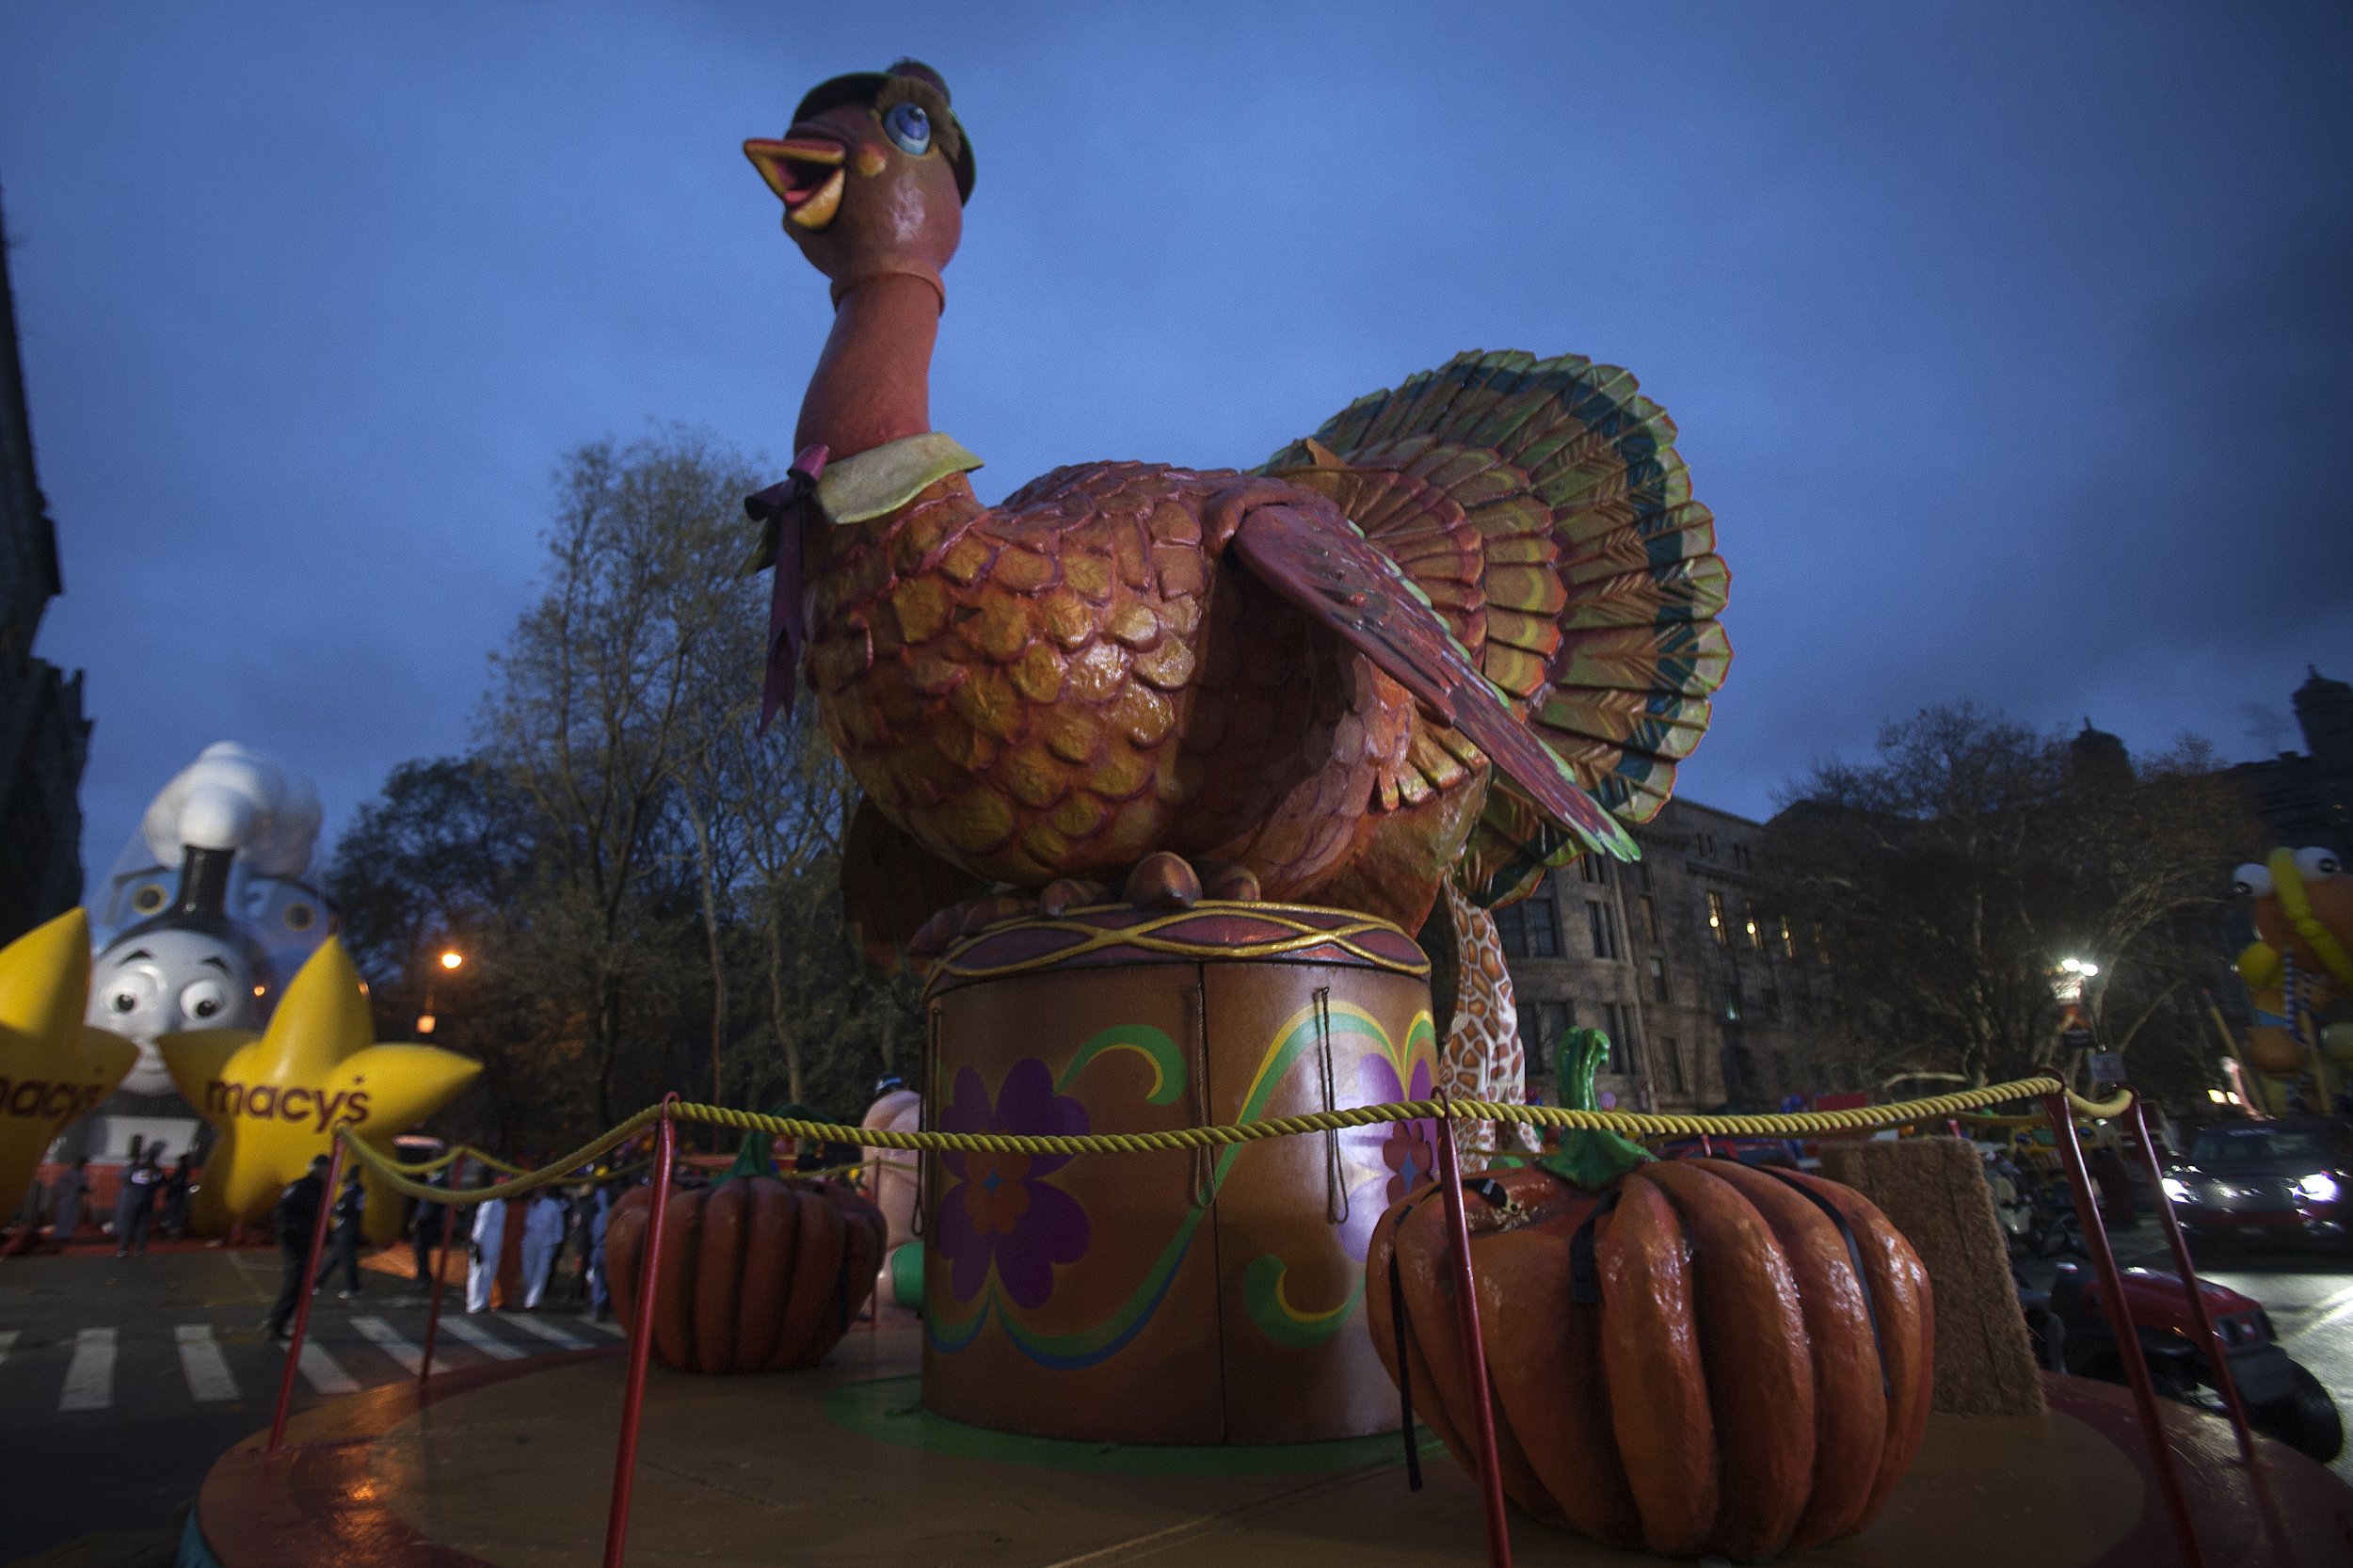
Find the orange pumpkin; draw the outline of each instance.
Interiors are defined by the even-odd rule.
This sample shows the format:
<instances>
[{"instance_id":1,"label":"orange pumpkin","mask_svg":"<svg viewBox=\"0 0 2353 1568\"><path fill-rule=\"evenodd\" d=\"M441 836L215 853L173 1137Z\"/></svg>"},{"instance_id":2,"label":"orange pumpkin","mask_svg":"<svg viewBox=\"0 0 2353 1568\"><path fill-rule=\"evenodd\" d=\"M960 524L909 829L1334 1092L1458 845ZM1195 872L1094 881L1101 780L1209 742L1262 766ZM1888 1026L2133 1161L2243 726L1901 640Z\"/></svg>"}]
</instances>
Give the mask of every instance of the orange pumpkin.
<instances>
[{"instance_id":1,"label":"orange pumpkin","mask_svg":"<svg viewBox=\"0 0 2353 1568\"><path fill-rule=\"evenodd\" d=\"M1810 1176L1770 1174L1732 1161L1701 1160L1638 1163L1588 1188L1545 1169L1496 1170L1464 1183L1502 1478L1507 1495L1531 1513L1612 1545L1669 1554L1760 1558L1852 1534L1876 1517L1924 1436L1930 1393L1931 1306L1927 1274L1909 1245L1876 1208L1851 1190ZM1430 1186L1394 1206L1377 1225L1368 1256L1368 1323L1394 1379L1401 1342L1415 1406L1464 1464L1476 1464L1443 1201ZM1622 1143L1621 1167L1641 1157Z\"/></svg>"},{"instance_id":2,"label":"orange pumpkin","mask_svg":"<svg viewBox=\"0 0 2353 1568\"><path fill-rule=\"evenodd\" d=\"M672 1192L665 1213L653 1317L653 1352L674 1369L703 1372L759 1372L813 1366L840 1341L872 1288L886 1231L880 1212L859 1195L834 1184L754 1176ZM633 1331L641 1254L651 1203L649 1188L637 1188L616 1204L605 1239L608 1276L620 1320Z\"/></svg>"}]
</instances>

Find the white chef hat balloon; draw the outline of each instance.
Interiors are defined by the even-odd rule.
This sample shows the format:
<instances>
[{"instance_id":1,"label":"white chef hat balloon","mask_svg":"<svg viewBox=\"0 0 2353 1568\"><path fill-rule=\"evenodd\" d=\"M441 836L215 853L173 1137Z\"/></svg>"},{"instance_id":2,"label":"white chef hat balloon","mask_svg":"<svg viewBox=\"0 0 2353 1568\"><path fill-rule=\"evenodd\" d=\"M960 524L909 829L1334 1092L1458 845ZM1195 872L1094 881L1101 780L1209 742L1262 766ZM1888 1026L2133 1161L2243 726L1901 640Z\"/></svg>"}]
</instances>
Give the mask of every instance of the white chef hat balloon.
<instances>
[{"instance_id":1,"label":"white chef hat balloon","mask_svg":"<svg viewBox=\"0 0 2353 1568\"><path fill-rule=\"evenodd\" d=\"M312 781L264 755L231 741L211 744L160 792L149 807L142 824L143 837L158 863L168 866L181 862L186 851L228 851L241 856L252 875L299 878L309 867L323 816Z\"/></svg>"}]
</instances>

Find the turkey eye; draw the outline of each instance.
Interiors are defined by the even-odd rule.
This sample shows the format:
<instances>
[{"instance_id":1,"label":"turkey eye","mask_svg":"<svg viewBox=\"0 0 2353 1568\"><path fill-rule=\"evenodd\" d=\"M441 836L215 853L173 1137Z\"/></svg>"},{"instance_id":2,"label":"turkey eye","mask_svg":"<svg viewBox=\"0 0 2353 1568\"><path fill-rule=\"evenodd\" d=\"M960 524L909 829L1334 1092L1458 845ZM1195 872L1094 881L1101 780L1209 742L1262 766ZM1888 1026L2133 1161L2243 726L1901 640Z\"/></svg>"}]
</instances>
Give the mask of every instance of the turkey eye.
<instances>
[{"instance_id":1,"label":"turkey eye","mask_svg":"<svg viewBox=\"0 0 2353 1568\"><path fill-rule=\"evenodd\" d=\"M2252 862L2240 865L2233 873L2234 888L2240 896L2259 898L2269 895L2273 889L2269 870L2265 866Z\"/></svg>"},{"instance_id":2,"label":"turkey eye","mask_svg":"<svg viewBox=\"0 0 2353 1568\"><path fill-rule=\"evenodd\" d=\"M931 130L925 110L914 104L903 103L891 108L883 119L884 128L893 142L904 152L911 155L920 155L929 150L931 143Z\"/></svg>"},{"instance_id":3,"label":"turkey eye","mask_svg":"<svg viewBox=\"0 0 2353 1568\"><path fill-rule=\"evenodd\" d=\"M2294 860L2299 873L2307 878L2336 874L2341 869L2340 863L2330 851L2318 847L2307 847L2295 852Z\"/></svg>"}]
</instances>

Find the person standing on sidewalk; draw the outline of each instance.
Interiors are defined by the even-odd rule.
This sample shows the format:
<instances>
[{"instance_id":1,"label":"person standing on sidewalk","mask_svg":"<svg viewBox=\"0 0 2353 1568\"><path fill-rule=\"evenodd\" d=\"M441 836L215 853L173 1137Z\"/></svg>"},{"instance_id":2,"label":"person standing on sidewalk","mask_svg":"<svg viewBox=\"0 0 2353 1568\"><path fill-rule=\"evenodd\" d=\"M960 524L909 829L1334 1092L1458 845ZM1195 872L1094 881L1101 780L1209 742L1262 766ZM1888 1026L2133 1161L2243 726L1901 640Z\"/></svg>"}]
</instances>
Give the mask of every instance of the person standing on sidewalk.
<instances>
[{"instance_id":1,"label":"person standing on sidewalk","mask_svg":"<svg viewBox=\"0 0 2353 1568\"><path fill-rule=\"evenodd\" d=\"M466 1311L471 1314L488 1311L503 1256L506 1200L494 1198L476 1204L472 1233L472 1253L467 1280Z\"/></svg>"},{"instance_id":2,"label":"person standing on sidewalk","mask_svg":"<svg viewBox=\"0 0 2353 1568\"><path fill-rule=\"evenodd\" d=\"M143 1253L164 1176L157 1164L163 1145L151 1143L122 1174L119 1183L115 1212L115 1227L119 1257Z\"/></svg>"},{"instance_id":3,"label":"person standing on sidewalk","mask_svg":"<svg viewBox=\"0 0 2353 1568\"><path fill-rule=\"evenodd\" d=\"M176 1240L185 1235L194 1177L192 1152L183 1152L163 1187L161 1222L164 1235Z\"/></svg>"},{"instance_id":4,"label":"person standing on sidewalk","mask_svg":"<svg viewBox=\"0 0 2353 1568\"><path fill-rule=\"evenodd\" d=\"M613 1202L608 1187L600 1183L592 1193L593 1209L588 1220L588 1261L586 1273L592 1320L601 1322L608 1319L610 1294L606 1265L606 1240Z\"/></svg>"},{"instance_id":5,"label":"person standing on sidewalk","mask_svg":"<svg viewBox=\"0 0 2353 1568\"><path fill-rule=\"evenodd\" d=\"M338 1266L344 1272L344 1287L339 1293L340 1299L352 1300L361 1293L359 1261L364 1197L359 1172L347 1174L335 1205L330 1250L321 1263L313 1287L322 1287Z\"/></svg>"},{"instance_id":6,"label":"person standing on sidewalk","mask_svg":"<svg viewBox=\"0 0 2353 1568\"><path fill-rule=\"evenodd\" d=\"M273 1341L289 1337L290 1324L303 1293L311 1288L308 1255L320 1207L325 1200L325 1179L329 1159L324 1154L314 1157L306 1175L285 1188L273 1209L273 1220L283 1269L281 1291L264 1325Z\"/></svg>"},{"instance_id":7,"label":"person standing on sidewalk","mask_svg":"<svg viewBox=\"0 0 2353 1568\"><path fill-rule=\"evenodd\" d=\"M435 1277L434 1254L443 1237L448 1221L448 1205L430 1199L419 1199L415 1201L409 1226L415 1278L419 1284L430 1284ZM447 1171L429 1173L420 1178L424 1185L439 1187L446 1180Z\"/></svg>"},{"instance_id":8,"label":"person standing on sidewalk","mask_svg":"<svg viewBox=\"0 0 2353 1568\"><path fill-rule=\"evenodd\" d=\"M58 1176L52 1197L52 1237L62 1243L76 1234L82 1223L84 1204L88 1185L88 1156L78 1158Z\"/></svg>"},{"instance_id":9,"label":"person standing on sidewalk","mask_svg":"<svg viewBox=\"0 0 2353 1568\"><path fill-rule=\"evenodd\" d=\"M564 1234L566 1208L563 1199L550 1189L542 1189L531 1198L525 1213L521 1255L525 1310L536 1310L546 1290Z\"/></svg>"}]
</instances>

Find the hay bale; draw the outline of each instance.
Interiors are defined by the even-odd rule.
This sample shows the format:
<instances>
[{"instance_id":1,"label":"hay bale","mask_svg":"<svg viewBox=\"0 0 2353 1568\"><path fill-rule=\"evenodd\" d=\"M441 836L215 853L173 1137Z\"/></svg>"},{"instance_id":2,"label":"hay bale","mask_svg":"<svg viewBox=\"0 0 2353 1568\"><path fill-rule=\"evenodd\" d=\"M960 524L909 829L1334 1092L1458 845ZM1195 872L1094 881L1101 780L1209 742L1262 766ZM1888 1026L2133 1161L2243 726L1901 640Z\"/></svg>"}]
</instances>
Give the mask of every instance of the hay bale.
<instances>
[{"instance_id":1,"label":"hay bale","mask_svg":"<svg viewBox=\"0 0 2353 1568\"><path fill-rule=\"evenodd\" d=\"M1857 1190L1881 1209L1911 1243L1928 1271L1934 1295L1934 1412L1955 1415L2041 1415L2045 1409L2043 1388L2009 1268L2008 1250L1977 1152L1970 1144L1952 1138L1931 1137L1896 1141L1822 1144L1822 1175Z\"/></svg>"}]
</instances>

